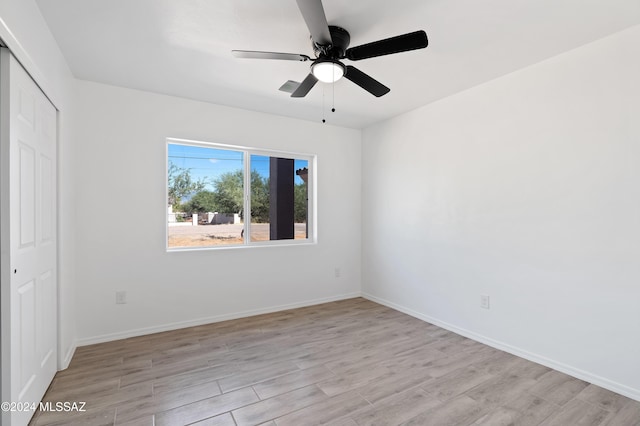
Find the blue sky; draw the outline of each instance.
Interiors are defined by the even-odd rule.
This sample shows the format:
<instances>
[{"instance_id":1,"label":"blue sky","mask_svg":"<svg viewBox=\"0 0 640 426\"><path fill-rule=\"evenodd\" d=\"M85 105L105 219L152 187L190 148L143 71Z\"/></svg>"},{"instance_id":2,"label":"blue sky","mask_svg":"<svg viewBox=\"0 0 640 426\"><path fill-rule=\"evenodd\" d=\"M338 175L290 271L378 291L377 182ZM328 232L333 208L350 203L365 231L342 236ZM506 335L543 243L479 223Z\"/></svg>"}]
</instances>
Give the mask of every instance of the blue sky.
<instances>
[{"instance_id":1,"label":"blue sky","mask_svg":"<svg viewBox=\"0 0 640 426\"><path fill-rule=\"evenodd\" d=\"M168 144L168 161L181 168L190 169L191 175L195 180L204 179L209 190L213 189L212 182L220 175L225 173L243 169L243 153L240 151L236 151L186 145L174 144ZM251 164L252 170L256 170L264 177L269 177L269 157L263 156L251 155ZM308 166L308 161L296 159L294 167L297 170ZM302 183L302 179L295 175L295 184Z\"/></svg>"}]
</instances>

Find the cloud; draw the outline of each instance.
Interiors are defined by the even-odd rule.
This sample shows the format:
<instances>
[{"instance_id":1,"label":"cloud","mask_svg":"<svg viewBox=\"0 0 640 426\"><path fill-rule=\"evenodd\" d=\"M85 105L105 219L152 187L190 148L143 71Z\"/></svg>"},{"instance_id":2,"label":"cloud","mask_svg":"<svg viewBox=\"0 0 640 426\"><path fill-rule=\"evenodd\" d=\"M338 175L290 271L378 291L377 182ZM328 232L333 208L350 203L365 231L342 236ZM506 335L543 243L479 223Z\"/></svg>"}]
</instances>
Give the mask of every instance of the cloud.
<instances>
[{"instance_id":1,"label":"cloud","mask_svg":"<svg viewBox=\"0 0 640 426\"><path fill-rule=\"evenodd\" d=\"M210 162L213 164L215 164L219 162L219 160L214 158L210 158L209 161Z\"/></svg>"}]
</instances>

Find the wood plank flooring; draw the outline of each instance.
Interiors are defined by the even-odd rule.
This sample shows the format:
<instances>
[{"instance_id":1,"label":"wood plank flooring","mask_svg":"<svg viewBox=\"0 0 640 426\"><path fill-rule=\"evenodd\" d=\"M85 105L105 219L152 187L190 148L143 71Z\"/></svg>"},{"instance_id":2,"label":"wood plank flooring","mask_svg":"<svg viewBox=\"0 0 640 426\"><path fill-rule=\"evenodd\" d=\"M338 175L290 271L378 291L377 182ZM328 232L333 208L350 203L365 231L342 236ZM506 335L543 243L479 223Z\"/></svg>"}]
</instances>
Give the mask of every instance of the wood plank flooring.
<instances>
[{"instance_id":1,"label":"wood plank flooring","mask_svg":"<svg viewBox=\"0 0 640 426\"><path fill-rule=\"evenodd\" d=\"M178 425L221 426L234 425L303 426L319 424L338 426L387 425L592 425L625 426L640 425L640 403L596 386L468 339L362 298L348 300L78 348L69 368L58 373L44 398L45 402L86 402L86 412L36 412L31 425Z\"/></svg>"}]
</instances>

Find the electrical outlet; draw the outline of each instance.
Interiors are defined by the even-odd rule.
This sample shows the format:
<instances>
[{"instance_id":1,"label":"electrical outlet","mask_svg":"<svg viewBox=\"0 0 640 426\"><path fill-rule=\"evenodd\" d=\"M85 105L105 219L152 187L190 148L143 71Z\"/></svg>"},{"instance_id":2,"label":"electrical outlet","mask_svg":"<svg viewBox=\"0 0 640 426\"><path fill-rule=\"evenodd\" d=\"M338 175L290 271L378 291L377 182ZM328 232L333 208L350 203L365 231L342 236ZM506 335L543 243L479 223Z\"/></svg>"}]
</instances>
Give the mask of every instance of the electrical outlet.
<instances>
[{"instance_id":1,"label":"electrical outlet","mask_svg":"<svg viewBox=\"0 0 640 426\"><path fill-rule=\"evenodd\" d=\"M481 295L480 298L480 307L486 309L490 309L490 297L487 295Z\"/></svg>"},{"instance_id":2,"label":"electrical outlet","mask_svg":"<svg viewBox=\"0 0 640 426\"><path fill-rule=\"evenodd\" d=\"M116 304L125 304L127 303L126 296L126 292L124 291L117 291L116 294Z\"/></svg>"},{"instance_id":3,"label":"electrical outlet","mask_svg":"<svg viewBox=\"0 0 640 426\"><path fill-rule=\"evenodd\" d=\"M341 269L338 267L336 267L334 271L335 277L338 278L341 276Z\"/></svg>"}]
</instances>

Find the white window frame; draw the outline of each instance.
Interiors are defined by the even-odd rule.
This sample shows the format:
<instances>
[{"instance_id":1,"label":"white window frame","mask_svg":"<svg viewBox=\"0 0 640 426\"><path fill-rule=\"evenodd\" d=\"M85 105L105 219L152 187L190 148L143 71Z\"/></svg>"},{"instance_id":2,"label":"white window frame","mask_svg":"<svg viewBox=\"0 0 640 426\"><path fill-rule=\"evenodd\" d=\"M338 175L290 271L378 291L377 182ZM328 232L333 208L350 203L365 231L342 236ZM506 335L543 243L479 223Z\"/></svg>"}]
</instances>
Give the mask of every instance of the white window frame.
<instances>
[{"instance_id":1,"label":"white window frame","mask_svg":"<svg viewBox=\"0 0 640 426\"><path fill-rule=\"evenodd\" d=\"M302 245L312 245L317 243L317 227L316 223L317 213L317 201L316 179L317 155L313 154L257 148L247 146L226 144L177 138L167 138L165 146L165 204L168 197L169 144L174 144L216 149L230 150L243 153L244 178L243 190L244 194L244 216L243 220L244 240L242 244L232 244L216 246L190 247L169 247L168 209L165 207L165 243L167 252L235 249L242 248ZM293 239L258 241L251 241L251 155L253 155L304 160L308 161L308 175L307 188L308 194L307 217L307 239Z\"/></svg>"}]
</instances>

